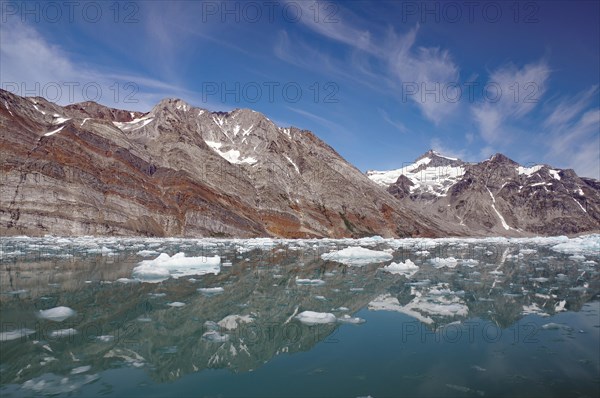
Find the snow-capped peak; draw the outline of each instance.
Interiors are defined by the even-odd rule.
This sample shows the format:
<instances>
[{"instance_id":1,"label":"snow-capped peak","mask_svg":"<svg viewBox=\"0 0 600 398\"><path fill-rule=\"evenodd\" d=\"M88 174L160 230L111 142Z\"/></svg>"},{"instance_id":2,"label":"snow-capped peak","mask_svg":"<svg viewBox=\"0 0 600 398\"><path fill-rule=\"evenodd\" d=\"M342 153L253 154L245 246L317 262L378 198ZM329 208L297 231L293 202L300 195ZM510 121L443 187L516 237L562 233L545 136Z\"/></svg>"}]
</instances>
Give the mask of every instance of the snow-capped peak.
<instances>
[{"instance_id":1,"label":"snow-capped peak","mask_svg":"<svg viewBox=\"0 0 600 398\"><path fill-rule=\"evenodd\" d=\"M438 196L444 196L448 190L464 173L463 162L457 158L453 158L442 155L435 151L429 150L414 162L398 169L386 171L368 171L367 176L372 180L380 185L386 187L396 182L401 175L406 176L413 184L410 188L411 192L429 193Z\"/></svg>"}]
</instances>

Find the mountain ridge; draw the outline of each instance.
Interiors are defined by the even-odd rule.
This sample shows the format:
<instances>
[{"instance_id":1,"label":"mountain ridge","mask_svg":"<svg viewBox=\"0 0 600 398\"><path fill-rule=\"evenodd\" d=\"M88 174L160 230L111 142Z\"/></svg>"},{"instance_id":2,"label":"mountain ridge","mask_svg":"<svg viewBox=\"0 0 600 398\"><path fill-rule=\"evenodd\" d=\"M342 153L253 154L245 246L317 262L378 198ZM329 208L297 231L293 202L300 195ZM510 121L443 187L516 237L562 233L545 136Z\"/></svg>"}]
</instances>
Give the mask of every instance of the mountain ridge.
<instances>
[{"instance_id":1,"label":"mountain ridge","mask_svg":"<svg viewBox=\"0 0 600 398\"><path fill-rule=\"evenodd\" d=\"M494 233L511 235L526 232L537 234L574 234L598 230L600 226L600 198L599 181L589 178L581 178L571 169L558 169L545 164L538 164L526 167L498 152L482 162L469 163L455 158L449 158L431 150L416 159L414 163L399 169L384 171L368 171L367 175L403 203L418 208L425 214L435 213L450 222L455 221L473 231L485 231ZM390 181L397 176L396 181Z\"/></svg>"},{"instance_id":2,"label":"mountain ridge","mask_svg":"<svg viewBox=\"0 0 600 398\"><path fill-rule=\"evenodd\" d=\"M0 205L0 227L3 234L118 235L254 237L263 236L301 237L355 237L368 235L401 236L441 236L443 230L434 220L427 220L398 203L382 189L372 184L364 174L311 132L293 127L280 128L264 115L249 109L218 113L192 107L178 99L163 99L148 113L122 111L96 104L84 103L62 107L41 99L20 97L0 90L0 147L3 153L2 167L4 182Z\"/></svg>"},{"instance_id":3,"label":"mountain ridge","mask_svg":"<svg viewBox=\"0 0 600 398\"><path fill-rule=\"evenodd\" d=\"M592 201L591 217L538 217L536 226L518 227L514 220L521 216L508 211L510 197L505 194L518 171L510 171L511 161L501 155L488 159L489 167L464 162L430 150L412 164L391 172L361 172L312 132L294 127L279 127L263 114L246 108L237 108L229 112L212 112L173 98L164 98L148 112L134 112L107 107L90 101L62 107L40 98L21 97L0 89L0 148L2 152L3 189L0 198L0 231L5 235L105 235L255 237L270 236L294 238L313 237L357 237L373 235L396 237L487 236L491 235L526 236L533 234L570 234L598 230L598 182L580 179L573 171L560 171L565 177L559 195L571 214L577 198L565 196L564 190L584 187ZM552 194L534 203L521 194L520 212L545 211L552 207ZM541 166L538 170L523 169L527 175L557 178ZM545 219L557 221L544 229Z\"/></svg>"}]
</instances>

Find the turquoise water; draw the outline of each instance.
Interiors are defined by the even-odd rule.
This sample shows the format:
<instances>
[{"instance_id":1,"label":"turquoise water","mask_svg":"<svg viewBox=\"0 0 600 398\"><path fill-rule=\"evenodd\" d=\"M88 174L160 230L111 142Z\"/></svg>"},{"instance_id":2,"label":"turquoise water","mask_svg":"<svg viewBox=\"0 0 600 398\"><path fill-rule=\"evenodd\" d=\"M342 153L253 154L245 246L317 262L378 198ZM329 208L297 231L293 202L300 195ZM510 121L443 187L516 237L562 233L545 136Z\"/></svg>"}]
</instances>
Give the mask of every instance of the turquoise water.
<instances>
[{"instance_id":1,"label":"turquoise water","mask_svg":"<svg viewBox=\"0 0 600 398\"><path fill-rule=\"evenodd\" d=\"M600 396L600 315L599 236L578 239L388 240L383 239L290 241L276 240L244 240L2 238L0 314L0 393L4 396L273 396L370 396L374 397L419 396ZM154 283L141 283L132 279L132 271L141 261L182 252L188 257L220 255L221 263L218 274L187 275ZM359 266L321 260L321 255L351 246L362 246L394 258ZM334 314L333 323L311 325L299 321L297 315L305 311ZM386 272L384 266L410 259L419 269L401 274ZM65 320L43 318L40 311L62 306L73 310ZM347 314L356 323L345 323ZM199 291L219 286L222 290Z\"/></svg>"}]
</instances>

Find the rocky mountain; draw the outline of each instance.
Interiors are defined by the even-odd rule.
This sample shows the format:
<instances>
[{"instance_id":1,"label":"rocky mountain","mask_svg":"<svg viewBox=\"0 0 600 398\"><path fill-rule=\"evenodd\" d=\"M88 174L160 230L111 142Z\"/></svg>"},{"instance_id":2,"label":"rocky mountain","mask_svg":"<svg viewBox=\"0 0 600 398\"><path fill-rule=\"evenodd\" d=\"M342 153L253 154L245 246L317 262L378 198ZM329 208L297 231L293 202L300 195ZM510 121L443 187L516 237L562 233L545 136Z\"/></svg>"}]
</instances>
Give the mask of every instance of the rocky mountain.
<instances>
[{"instance_id":1,"label":"rocky mountain","mask_svg":"<svg viewBox=\"0 0 600 398\"><path fill-rule=\"evenodd\" d=\"M246 109L222 113L193 107L180 100L164 99L148 113L131 112L107 108L91 101L62 107L40 98L25 98L0 90L0 144L2 176L2 189L0 195L0 234L5 235L107 235L252 237L259 236L299 237L416 236L465 235L466 228L449 229L439 221L425 218L413 209L408 208L370 180L310 131L278 127L262 114Z\"/></svg>"},{"instance_id":2,"label":"rocky mountain","mask_svg":"<svg viewBox=\"0 0 600 398\"><path fill-rule=\"evenodd\" d=\"M430 150L414 162L396 170L367 172L369 178L385 188L403 204L431 217L439 217L447 222L467 227L472 234L490 234L512 236L531 234L549 235L572 234L600 230L600 181L578 177L573 170L556 169L546 165L522 166L501 154L497 154L479 163L468 163L455 158L447 157Z\"/></svg>"}]
</instances>

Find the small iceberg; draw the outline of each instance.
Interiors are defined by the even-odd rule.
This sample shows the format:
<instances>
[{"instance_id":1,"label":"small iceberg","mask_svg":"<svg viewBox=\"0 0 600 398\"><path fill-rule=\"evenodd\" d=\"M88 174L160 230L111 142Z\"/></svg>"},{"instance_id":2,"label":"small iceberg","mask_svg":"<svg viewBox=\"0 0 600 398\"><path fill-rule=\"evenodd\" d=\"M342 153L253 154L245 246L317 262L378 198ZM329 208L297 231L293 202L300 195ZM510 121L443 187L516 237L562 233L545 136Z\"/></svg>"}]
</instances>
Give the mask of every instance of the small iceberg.
<instances>
[{"instance_id":1,"label":"small iceberg","mask_svg":"<svg viewBox=\"0 0 600 398\"><path fill-rule=\"evenodd\" d=\"M404 262L397 263L393 262L387 266L383 267L383 270L389 273L410 276L414 275L420 268L414 264L409 258Z\"/></svg>"},{"instance_id":2,"label":"small iceberg","mask_svg":"<svg viewBox=\"0 0 600 398\"><path fill-rule=\"evenodd\" d=\"M22 328L23 329L19 329L0 333L0 342L15 340L35 333L35 331L30 329Z\"/></svg>"},{"instance_id":3,"label":"small iceberg","mask_svg":"<svg viewBox=\"0 0 600 398\"><path fill-rule=\"evenodd\" d=\"M224 329L228 330L232 330L237 329L238 325L244 323L249 323L253 322L253 318L248 315L228 315L216 324Z\"/></svg>"},{"instance_id":4,"label":"small iceberg","mask_svg":"<svg viewBox=\"0 0 600 398\"><path fill-rule=\"evenodd\" d=\"M170 278L176 278L193 275L218 274L220 271L220 266L221 260L219 256L207 257L186 257L184 253L177 253L171 257L167 253L163 253L153 260L145 260L140 262L138 266L133 269L132 277L142 282L157 283Z\"/></svg>"},{"instance_id":5,"label":"small iceberg","mask_svg":"<svg viewBox=\"0 0 600 398\"><path fill-rule=\"evenodd\" d=\"M55 307L47 310L40 310L37 315L40 318L56 322L61 322L70 317L76 315L76 312L72 309L68 307L64 306Z\"/></svg>"},{"instance_id":6,"label":"small iceberg","mask_svg":"<svg viewBox=\"0 0 600 398\"><path fill-rule=\"evenodd\" d=\"M325 284L325 283L323 280L319 279L302 279L296 278L296 284L299 285L308 285L317 286Z\"/></svg>"},{"instance_id":7,"label":"small iceberg","mask_svg":"<svg viewBox=\"0 0 600 398\"><path fill-rule=\"evenodd\" d=\"M67 328L69 329L63 329L54 331L50 333L50 337L53 338L60 338L73 336L79 333L78 332L78 331L72 328Z\"/></svg>"},{"instance_id":8,"label":"small iceberg","mask_svg":"<svg viewBox=\"0 0 600 398\"><path fill-rule=\"evenodd\" d=\"M196 290L206 296L212 296L223 293L224 291L225 290L221 287L214 287L210 288L199 288Z\"/></svg>"},{"instance_id":9,"label":"small iceberg","mask_svg":"<svg viewBox=\"0 0 600 398\"><path fill-rule=\"evenodd\" d=\"M430 260L430 261L433 267L438 269L441 268L447 267L448 268L454 268L458 265L458 261L455 257L442 258L437 257Z\"/></svg>"},{"instance_id":10,"label":"small iceberg","mask_svg":"<svg viewBox=\"0 0 600 398\"><path fill-rule=\"evenodd\" d=\"M303 311L302 313L298 314L295 318L304 324L309 325L336 323L337 319L334 314L330 313L323 313L311 311Z\"/></svg>"},{"instance_id":11,"label":"small iceberg","mask_svg":"<svg viewBox=\"0 0 600 398\"><path fill-rule=\"evenodd\" d=\"M391 254L384 251L377 251L359 247L349 247L342 250L331 252L320 255L323 260L333 261L352 266L363 266L368 264L385 262L394 259Z\"/></svg>"},{"instance_id":12,"label":"small iceberg","mask_svg":"<svg viewBox=\"0 0 600 398\"><path fill-rule=\"evenodd\" d=\"M367 322L363 319L358 317L352 317L346 314L336 319L339 323L354 324L356 325L361 324Z\"/></svg>"}]
</instances>

